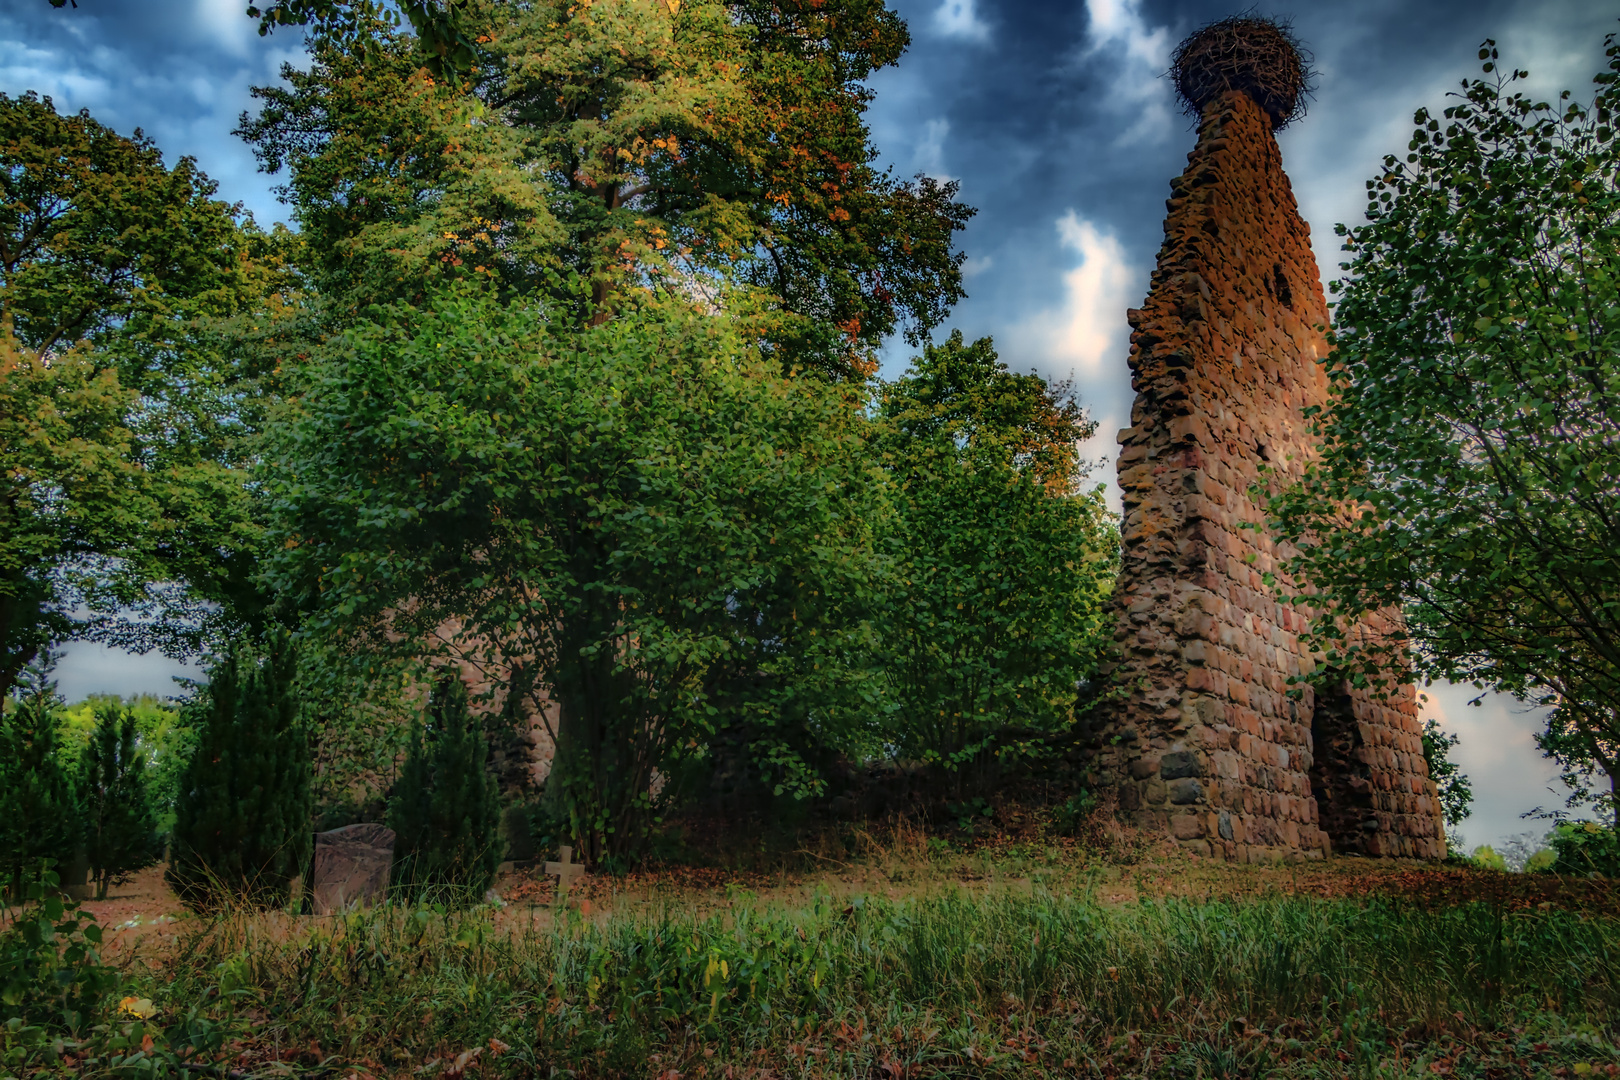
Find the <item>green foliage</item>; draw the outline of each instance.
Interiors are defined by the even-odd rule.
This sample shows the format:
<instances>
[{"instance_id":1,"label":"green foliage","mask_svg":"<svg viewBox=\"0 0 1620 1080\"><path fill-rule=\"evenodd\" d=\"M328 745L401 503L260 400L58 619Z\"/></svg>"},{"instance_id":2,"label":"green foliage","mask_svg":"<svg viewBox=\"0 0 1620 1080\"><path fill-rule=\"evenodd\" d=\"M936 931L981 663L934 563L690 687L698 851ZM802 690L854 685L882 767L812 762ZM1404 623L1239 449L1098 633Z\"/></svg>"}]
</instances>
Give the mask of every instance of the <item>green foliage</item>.
<instances>
[{"instance_id":1,"label":"green foliage","mask_svg":"<svg viewBox=\"0 0 1620 1080\"><path fill-rule=\"evenodd\" d=\"M378 18L393 26L400 26L399 11L403 12L417 35L419 60L433 76L454 82L466 76L474 61L476 43L469 37L464 25L463 10L466 0L401 0L396 11L391 7L379 10L370 3L341 0L274 0L262 7L248 5L246 15L260 20L259 35L266 36L277 26L315 24L331 35L352 35L371 18ZM51 0L55 6L62 6L58 0Z\"/></svg>"},{"instance_id":2,"label":"green foliage","mask_svg":"<svg viewBox=\"0 0 1620 1080\"><path fill-rule=\"evenodd\" d=\"M1543 848L1534 852L1526 862L1524 868L1525 873L1538 873L1552 870L1556 864L1558 854L1550 848Z\"/></svg>"},{"instance_id":3,"label":"green foliage","mask_svg":"<svg viewBox=\"0 0 1620 1080\"><path fill-rule=\"evenodd\" d=\"M25 668L53 643L72 636L79 627L72 614L75 599L89 591L104 600L132 600L140 593L140 579L126 568L137 562L141 532L156 510L133 450L133 433L124 425L135 395L119 385L115 371L101 370L79 349L49 358L21 347L0 322L0 457L7 465L0 477L0 696L8 695ZM126 569L90 582L80 570L100 556Z\"/></svg>"},{"instance_id":4,"label":"green foliage","mask_svg":"<svg viewBox=\"0 0 1620 1080\"><path fill-rule=\"evenodd\" d=\"M1470 862L1479 868L1506 872L1508 868L1505 858L1490 845L1480 845L1474 849L1470 855Z\"/></svg>"},{"instance_id":5,"label":"green foliage","mask_svg":"<svg viewBox=\"0 0 1620 1080\"><path fill-rule=\"evenodd\" d=\"M172 1010L163 1018L150 998L123 992L136 989L122 972L101 961L102 930L93 914L74 901L60 898L58 878L47 862L33 880L20 907L6 911L0 934L0 1068L9 1076L39 1076L70 1068L82 1075L170 1077L212 1068L197 1061L218 1054L234 1024L204 1014L202 1000ZM219 978L208 997L229 1007L243 994Z\"/></svg>"},{"instance_id":6,"label":"green foliage","mask_svg":"<svg viewBox=\"0 0 1620 1080\"><path fill-rule=\"evenodd\" d=\"M1437 785L1444 823L1448 827L1455 827L1469 816L1473 795L1469 779L1449 757L1450 750L1461 741L1456 734L1446 733L1432 717L1425 719L1421 736L1424 755L1430 779Z\"/></svg>"},{"instance_id":7,"label":"green foliage","mask_svg":"<svg viewBox=\"0 0 1620 1080\"><path fill-rule=\"evenodd\" d=\"M590 283L584 314L606 317L644 287L678 299L726 303L784 364L844 375L870 373L881 341L900 329L919 342L963 294L954 237L973 212L955 201L955 183L903 182L875 169L864 118L872 73L897 61L909 37L896 13L870 0L764 2L602 0L589 4L547 0L529 5L477 4L460 10L461 33L473 40L475 77L453 85L426 75L413 39L362 15L313 38L310 69L283 69L287 86L256 89L263 110L241 128L270 172L286 167L310 271L322 290L348 305L404 298L414 303L447 278L487 279L521 293L546 288L545 268L574 272Z\"/></svg>"},{"instance_id":8,"label":"green foliage","mask_svg":"<svg viewBox=\"0 0 1620 1080\"><path fill-rule=\"evenodd\" d=\"M872 523L881 516L880 478L867 463L857 399L835 386L787 378L740 341L731 322L650 304L595 325L461 291L423 308L395 307L353 331L304 371L297 411L275 445L268 480L280 511L272 580L292 601L311 612L311 632L399 655L439 654L472 665L497 684L529 688L559 747L546 794L569 820L577 850L585 859L637 851L650 821L652 774L702 750L719 725L746 722L756 734L751 751L786 787L808 792L817 783L782 733L810 731L828 745L857 745L866 735L858 693L871 642L859 620L883 566L872 554Z\"/></svg>"},{"instance_id":9,"label":"green foliage","mask_svg":"<svg viewBox=\"0 0 1620 1080\"><path fill-rule=\"evenodd\" d=\"M60 703L51 685L38 686L0 718L0 889L20 894L36 879L37 869L46 860L61 863L72 859L82 838L79 809L59 745Z\"/></svg>"},{"instance_id":10,"label":"green foliage","mask_svg":"<svg viewBox=\"0 0 1620 1080\"><path fill-rule=\"evenodd\" d=\"M882 389L880 411L882 460L895 479L893 539L900 559L880 638L892 718L884 737L903 755L954 771L981 760L993 749L1007 752L1018 739L1061 731L1073 721L1077 683L1095 675L1113 636L1105 605L1117 570L1118 530L1098 491L1077 490L1085 472L1074 445L1096 429L1062 387L1049 387L1040 377L1015 375L999 362L989 338L968 345L954 332L944 345L928 347L904 377Z\"/></svg>"},{"instance_id":11,"label":"green foliage","mask_svg":"<svg viewBox=\"0 0 1620 1080\"><path fill-rule=\"evenodd\" d=\"M1302 484L1271 506L1281 537L1307 543L1291 569L1317 590L1315 642L1365 684L1416 665L1422 675L1487 686L1558 707L1541 746L1569 765L1620 775L1620 550L1612 543L1614 492L1620 484L1620 187L1620 150L1612 126L1620 89L1620 47L1611 36L1592 105L1538 102L1516 90L1525 72L1498 73L1495 44L1481 48L1486 79L1469 81L1440 117L1421 108L1404 162L1388 156L1383 173L1368 183L1367 223L1345 232L1349 277L1336 306L1336 351L1324 361L1335 399L1315 418L1323 453ZM1409 639L1376 639L1358 631L1357 615L1395 605L1406 608Z\"/></svg>"},{"instance_id":12,"label":"green foliage","mask_svg":"<svg viewBox=\"0 0 1620 1080\"><path fill-rule=\"evenodd\" d=\"M59 880L47 860L32 872L18 909L6 912L9 917L0 933L0 1053L0 1068L16 1064L17 1051L63 1036L81 1036L106 1015L109 995L120 985L117 972L101 963L99 949L103 934L92 913L81 910L79 903L60 897Z\"/></svg>"},{"instance_id":13,"label":"green foliage","mask_svg":"<svg viewBox=\"0 0 1620 1080\"><path fill-rule=\"evenodd\" d=\"M267 1061L287 1045L320 1044L330 1063L406 1073L463 1047L490 1076L528 1076L552 1066L603 1076L727 1069L848 1076L914 1072L977 1077L1123 1075L1181 1080L1198 1076L1187 1056L1199 1045L1232 1052L1242 1066L1224 1075L1281 1078L1433 1075L1429 1065L1462 1059L1480 1068L1539 1072L1614 1060L1613 1025L1620 1008L1620 927L1612 916L1557 910L1506 912L1483 902L1416 912L1409 903L1277 896L1241 902L1153 901L1105 904L1085 890L1055 894L1037 888L952 890L907 900L824 896L792 910L733 897L721 913L688 913L669 907L504 933L481 915L387 908L316 926L290 940L243 925L220 925L165 972L172 1001L197 1000L217 983L217 965L230 962L277 1024L250 1051Z\"/></svg>"},{"instance_id":14,"label":"green foliage","mask_svg":"<svg viewBox=\"0 0 1620 1080\"><path fill-rule=\"evenodd\" d=\"M412 894L454 897L458 900L478 902L492 883L503 854L499 833L501 810L496 783L487 768L488 748L480 722L469 710L466 689L457 677L444 677L435 689L426 730L420 722L412 723L406 759L389 801L388 824L396 833L392 883Z\"/></svg>"},{"instance_id":15,"label":"green foliage","mask_svg":"<svg viewBox=\"0 0 1620 1080\"><path fill-rule=\"evenodd\" d=\"M234 903L277 907L287 902L291 880L305 872L312 848L309 746L291 685L295 661L291 647L283 641L261 651L241 646L210 669L210 680L190 705L197 713L198 743L183 776L172 843L172 862L165 878L189 907L204 909Z\"/></svg>"},{"instance_id":16,"label":"green foliage","mask_svg":"<svg viewBox=\"0 0 1620 1080\"><path fill-rule=\"evenodd\" d=\"M147 756L138 746L136 714L113 703L103 703L96 708L96 726L80 759L78 782L83 821L85 846L97 899L105 898L110 885L158 861L162 854L162 842L157 832L157 817L147 782Z\"/></svg>"},{"instance_id":17,"label":"green foliage","mask_svg":"<svg viewBox=\"0 0 1620 1080\"><path fill-rule=\"evenodd\" d=\"M1550 839L1551 848L1556 857L1555 868L1559 873L1598 874L1611 879L1620 878L1620 830L1613 825L1605 826L1593 821L1561 821L1556 824Z\"/></svg>"},{"instance_id":18,"label":"green foliage","mask_svg":"<svg viewBox=\"0 0 1620 1080\"><path fill-rule=\"evenodd\" d=\"M262 234L233 207L213 199L214 185L185 158L170 170L145 136L122 137L82 113L64 117L32 93L15 98L0 94L0 439L6 470L0 481L0 695L40 649L69 638L91 636L117 644L170 645L188 636L186 623L233 617L253 595L245 556L256 532L242 472L243 433L262 417L273 365L238 320L263 311L286 282L285 261L295 242L288 233ZM130 611L172 613L173 619L130 618Z\"/></svg>"},{"instance_id":19,"label":"green foliage","mask_svg":"<svg viewBox=\"0 0 1620 1080\"><path fill-rule=\"evenodd\" d=\"M152 695L125 697L94 695L63 710L62 742L82 760L98 725L98 717L105 709L122 710L134 718L137 737L137 750L144 758L143 782L159 831L166 834L173 826L182 774L196 744L196 731L191 727L180 709Z\"/></svg>"}]
</instances>

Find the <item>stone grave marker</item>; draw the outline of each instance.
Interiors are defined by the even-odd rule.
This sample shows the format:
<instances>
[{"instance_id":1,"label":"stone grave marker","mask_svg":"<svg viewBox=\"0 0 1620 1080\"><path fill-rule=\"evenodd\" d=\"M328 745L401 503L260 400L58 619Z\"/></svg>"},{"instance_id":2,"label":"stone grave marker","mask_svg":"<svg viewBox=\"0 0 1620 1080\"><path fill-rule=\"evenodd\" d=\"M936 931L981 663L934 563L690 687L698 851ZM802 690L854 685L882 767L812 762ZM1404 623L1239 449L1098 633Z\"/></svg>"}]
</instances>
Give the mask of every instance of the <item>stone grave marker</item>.
<instances>
[{"instance_id":1,"label":"stone grave marker","mask_svg":"<svg viewBox=\"0 0 1620 1080\"><path fill-rule=\"evenodd\" d=\"M544 869L547 876L557 876L559 880L555 902L559 907L566 902L567 893L573 881L584 874L584 865L571 862L573 849L570 845L560 845L559 850L559 861L546 861Z\"/></svg>"},{"instance_id":2,"label":"stone grave marker","mask_svg":"<svg viewBox=\"0 0 1620 1080\"><path fill-rule=\"evenodd\" d=\"M381 824L362 823L316 834L313 871L311 884L312 908L315 915L328 915L350 907L367 905L382 899L389 881L396 833Z\"/></svg>"}]
</instances>

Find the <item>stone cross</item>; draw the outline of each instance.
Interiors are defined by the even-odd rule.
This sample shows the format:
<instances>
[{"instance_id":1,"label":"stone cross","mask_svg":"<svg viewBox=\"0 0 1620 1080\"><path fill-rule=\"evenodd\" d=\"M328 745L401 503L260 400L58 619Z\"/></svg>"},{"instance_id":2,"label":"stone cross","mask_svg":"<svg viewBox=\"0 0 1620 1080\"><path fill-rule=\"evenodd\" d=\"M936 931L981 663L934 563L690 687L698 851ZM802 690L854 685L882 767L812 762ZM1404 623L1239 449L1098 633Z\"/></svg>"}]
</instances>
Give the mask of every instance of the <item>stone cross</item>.
<instances>
[{"instance_id":1,"label":"stone cross","mask_svg":"<svg viewBox=\"0 0 1620 1080\"><path fill-rule=\"evenodd\" d=\"M557 904L562 905L573 880L584 874L584 865L571 862L573 849L570 845L560 845L559 850L560 861L547 861L544 867L545 873L549 876L558 876L559 882L556 897Z\"/></svg>"}]
</instances>

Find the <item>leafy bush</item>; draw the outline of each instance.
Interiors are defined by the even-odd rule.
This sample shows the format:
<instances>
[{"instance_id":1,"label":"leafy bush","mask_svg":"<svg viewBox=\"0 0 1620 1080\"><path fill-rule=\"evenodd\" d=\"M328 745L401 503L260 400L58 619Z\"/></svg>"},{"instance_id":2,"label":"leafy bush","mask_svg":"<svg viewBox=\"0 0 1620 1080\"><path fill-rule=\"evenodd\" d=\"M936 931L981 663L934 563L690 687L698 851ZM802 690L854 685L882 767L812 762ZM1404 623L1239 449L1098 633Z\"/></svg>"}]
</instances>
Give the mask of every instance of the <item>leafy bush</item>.
<instances>
[{"instance_id":1,"label":"leafy bush","mask_svg":"<svg viewBox=\"0 0 1620 1080\"><path fill-rule=\"evenodd\" d=\"M287 901L292 880L302 874L310 858L312 804L308 739L299 722L290 684L293 670L292 650L284 643L262 652L241 646L210 670L210 681L194 704L199 711L199 743L184 773L174 834L173 862L166 879L189 907L208 908L228 901L277 907Z\"/></svg>"},{"instance_id":2,"label":"leafy bush","mask_svg":"<svg viewBox=\"0 0 1620 1080\"><path fill-rule=\"evenodd\" d=\"M1097 673L1114 631L1106 605L1117 569L1117 532L1099 493L1079 490L1086 471L1074 447L1096 428L1063 386L1009 372L986 337L967 346L956 332L943 345L927 347L904 377L882 389L878 443L894 484L893 535L899 566L881 616L884 676L892 718L884 740L904 756L961 776L965 768L990 764L1009 738L1048 735L1073 723L1077 684Z\"/></svg>"},{"instance_id":3,"label":"leafy bush","mask_svg":"<svg viewBox=\"0 0 1620 1080\"><path fill-rule=\"evenodd\" d=\"M93 915L59 894L59 878L46 861L33 871L24 890L22 906L0 937L0 1065L14 1065L28 1049L58 1037L78 1037L88 1032L106 1013L108 996L120 984L117 973L100 962L101 930Z\"/></svg>"},{"instance_id":4,"label":"leafy bush","mask_svg":"<svg viewBox=\"0 0 1620 1080\"><path fill-rule=\"evenodd\" d=\"M486 767L487 749L481 722L470 714L465 687L457 677L447 677L434 689L430 723L425 727L418 721L412 725L406 760L389 803L388 824L396 832L393 884L413 894L429 893L476 901L492 884L503 852L499 832L501 812L496 784Z\"/></svg>"},{"instance_id":5,"label":"leafy bush","mask_svg":"<svg viewBox=\"0 0 1620 1080\"><path fill-rule=\"evenodd\" d=\"M1556 852L1549 848L1543 848L1534 852L1527 860L1523 869L1528 873L1535 873L1549 871L1555 867L1557 859Z\"/></svg>"},{"instance_id":6,"label":"leafy bush","mask_svg":"<svg viewBox=\"0 0 1620 1080\"><path fill-rule=\"evenodd\" d=\"M1556 856L1555 868L1560 873L1599 874L1607 878L1620 878L1620 830L1591 821L1560 821L1554 828L1551 839L1551 847Z\"/></svg>"},{"instance_id":7,"label":"leafy bush","mask_svg":"<svg viewBox=\"0 0 1620 1080\"><path fill-rule=\"evenodd\" d=\"M572 843L587 862L639 853L654 819L653 780L701 753L721 726L752 724L751 760L797 795L815 791L820 781L781 732L811 730L826 745L870 742L871 710L857 694L874 645L864 614L885 563L873 553L872 528L883 508L855 393L846 388L786 376L727 320L659 306L627 307L599 325L580 324L567 313L459 291L435 297L432 308L381 308L301 371L299 404L273 451L273 585L311 612L309 629L357 651L473 663L505 686L533 686L527 706L551 728L557 750L545 795L568 819Z\"/></svg>"},{"instance_id":8,"label":"leafy bush","mask_svg":"<svg viewBox=\"0 0 1620 1080\"><path fill-rule=\"evenodd\" d=\"M76 1066L79 1076L183 1077L190 1069L213 1075L214 1068L194 1062L220 1050L232 1025L205 1014L203 999L170 1011L169 1023L157 1019L160 1009L117 970L101 962L102 931L93 914L60 896L58 877L46 862L33 874L20 910L6 912L6 928L0 932L0 1076L37 1076ZM239 995L221 980L209 996L224 999Z\"/></svg>"},{"instance_id":9,"label":"leafy bush","mask_svg":"<svg viewBox=\"0 0 1620 1080\"><path fill-rule=\"evenodd\" d=\"M1471 862L1476 866L1481 868L1506 872L1508 868L1505 858L1490 845L1480 845L1473 850L1470 857Z\"/></svg>"},{"instance_id":10,"label":"leafy bush","mask_svg":"<svg viewBox=\"0 0 1620 1080\"><path fill-rule=\"evenodd\" d=\"M83 809L85 845L97 898L104 898L111 884L158 861L162 853L155 812L147 785L147 757L138 747L135 713L108 701L95 709L96 727L81 759L79 776L80 800Z\"/></svg>"}]
</instances>

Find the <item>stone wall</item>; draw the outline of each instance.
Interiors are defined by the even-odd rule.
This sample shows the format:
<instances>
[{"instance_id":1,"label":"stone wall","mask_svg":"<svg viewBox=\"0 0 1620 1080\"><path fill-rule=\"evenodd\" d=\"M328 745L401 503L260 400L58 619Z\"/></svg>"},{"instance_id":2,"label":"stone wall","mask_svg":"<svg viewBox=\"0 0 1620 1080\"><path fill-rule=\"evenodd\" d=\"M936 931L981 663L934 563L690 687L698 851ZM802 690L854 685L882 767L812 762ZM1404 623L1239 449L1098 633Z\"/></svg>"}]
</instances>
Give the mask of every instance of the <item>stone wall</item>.
<instances>
[{"instance_id":1,"label":"stone wall","mask_svg":"<svg viewBox=\"0 0 1620 1080\"><path fill-rule=\"evenodd\" d=\"M1415 696L1408 686L1383 702L1345 687L1328 702L1289 697L1288 679L1310 669L1299 640L1306 614L1278 600L1293 592L1285 576L1272 585L1263 580L1284 556L1264 530L1264 515L1247 492L1267 468L1270 484L1297 476L1313 450L1302 409L1325 401L1326 304L1313 254L1266 114L1242 92L1230 91L1206 106L1186 172L1172 183L1164 241L1145 306L1128 314L1133 330L1130 363L1137 396L1118 462L1125 511L1123 568L1116 596L1121 677L1130 693L1099 752L1099 766L1118 791L1122 811L1148 829L1165 830L1193 851L1239 860L1317 857L1330 850L1433 858L1443 854L1437 799L1422 756Z\"/></svg>"}]
</instances>

